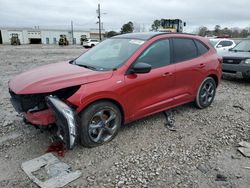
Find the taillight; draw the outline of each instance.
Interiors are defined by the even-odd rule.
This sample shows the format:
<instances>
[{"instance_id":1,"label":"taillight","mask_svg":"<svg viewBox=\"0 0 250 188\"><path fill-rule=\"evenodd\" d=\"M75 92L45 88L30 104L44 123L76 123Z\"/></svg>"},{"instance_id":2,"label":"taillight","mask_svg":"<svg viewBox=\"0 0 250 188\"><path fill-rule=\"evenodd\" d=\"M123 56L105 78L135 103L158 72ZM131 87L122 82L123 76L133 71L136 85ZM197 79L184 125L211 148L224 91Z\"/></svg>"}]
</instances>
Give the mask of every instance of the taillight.
<instances>
[{"instance_id":1,"label":"taillight","mask_svg":"<svg viewBox=\"0 0 250 188\"><path fill-rule=\"evenodd\" d=\"M223 63L223 59L220 55L218 58L218 59L220 63Z\"/></svg>"},{"instance_id":2,"label":"taillight","mask_svg":"<svg viewBox=\"0 0 250 188\"><path fill-rule=\"evenodd\" d=\"M223 63L223 59L220 55L218 58L218 61L222 64Z\"/></svg>"}]
</instances>

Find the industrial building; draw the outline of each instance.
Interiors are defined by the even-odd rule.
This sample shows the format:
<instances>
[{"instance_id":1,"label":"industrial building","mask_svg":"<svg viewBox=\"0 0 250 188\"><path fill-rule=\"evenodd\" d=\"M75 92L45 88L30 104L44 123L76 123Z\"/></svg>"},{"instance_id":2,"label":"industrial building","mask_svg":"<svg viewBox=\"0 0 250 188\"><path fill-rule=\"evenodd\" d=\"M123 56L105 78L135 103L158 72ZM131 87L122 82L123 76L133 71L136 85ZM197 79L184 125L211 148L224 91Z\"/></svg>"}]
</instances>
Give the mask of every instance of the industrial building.
<instances>
[{"instance_id":1,"label":"industrial building","mask_svg":"<svg viewBox=\"0 0 250 188\"><path fill-rule=\"evenodd\" d=\"M72 35L72 30L54 29L50 29L28 28L0 28L0 44L10 44L11 40L12 34L17 34L21 44L58 44L59 39L61 34L62 35L66 35L67 39L68 40L70 44L81 44L81 38L99 39L99 33L98 29L91 29L86 31L84 30L74 30ZM103 29L101 32L102 38L104 38L105 31Z\"/></svg>"}]
</instances>

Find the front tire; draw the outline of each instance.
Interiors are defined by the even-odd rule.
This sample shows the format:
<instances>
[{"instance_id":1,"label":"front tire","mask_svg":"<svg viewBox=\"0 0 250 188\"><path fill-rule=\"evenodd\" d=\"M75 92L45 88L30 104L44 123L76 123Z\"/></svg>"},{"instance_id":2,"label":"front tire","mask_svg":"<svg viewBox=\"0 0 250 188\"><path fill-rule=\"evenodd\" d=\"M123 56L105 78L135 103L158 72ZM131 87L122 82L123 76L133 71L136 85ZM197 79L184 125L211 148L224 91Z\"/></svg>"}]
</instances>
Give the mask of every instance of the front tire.
<instances>
[{"instance_id":1,"label":"front tire","mask_svg":"<svg viewBox=\"0 0 250 188\"><path fill-rule=\"evenodd\" d=\"M106 143L112 140L117 134L119 129L120 129L122 122L122 117L121 113L119 109L116 105L111 102L107 101L101 101L93 103L89 106L83 111L81 115L80 132L80 136L81 144L86 147L94 147L105 144Z\"/></svg>"},{"instance_id":2,"label":"front tire","mask_svg":"<svg viewBox=\"0 0 250 188\"><path fill-rule=\"evenodd\" d=\"M214 99L216 92L216 85L215 80L211 77L207 77L201 84L198 90L196 97L195 103L198 108L203 109L211 105Z\"/></svg>"}]
</instances>

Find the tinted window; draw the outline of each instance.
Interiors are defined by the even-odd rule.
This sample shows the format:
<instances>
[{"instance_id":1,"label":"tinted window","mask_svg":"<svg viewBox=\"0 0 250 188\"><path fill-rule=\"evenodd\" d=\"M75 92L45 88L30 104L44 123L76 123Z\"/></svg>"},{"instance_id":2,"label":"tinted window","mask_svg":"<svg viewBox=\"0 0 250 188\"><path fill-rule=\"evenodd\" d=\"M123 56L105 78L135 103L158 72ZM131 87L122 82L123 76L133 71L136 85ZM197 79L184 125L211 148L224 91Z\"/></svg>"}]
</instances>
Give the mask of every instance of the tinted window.
<instances>
[{"instance_id":1,"label":"tinted window","mask_svg":"<svg viewBox=\"0 0 250 188\"><path fill-rule=\"evenodd\" d=\"M204 53L208 52L208 47L207 47L202 43L196 40L194 40L196 44L198 50L198 54L201 55L206 54Z\"/></svg>"},{"instance_id":2,"label":"tinted window","mask_svg":"<svg viewBox=\"0 0 250 188\"><path fill-rule=\"evenodd\" d=\"M184 39L179 38L181 39L173 39L174 55L174 62L178 62L188 60L194 58L198 56L197 53L197 49L193 40L191 39Z\"/></svg>"},{"instance_id":3,"label":"tinted window","mask_svg":"<svg viewBox=\"0 0 250 188\"><path fill-rule=\"evenodd\" d=\"M222 47L231 46L233 43L230 41L222 41L217 45L221 45Z\"/></svg>"},{"instance_id":4,"label":"tinted window","mask_svg":"<svg viewBox=\"0 0 250 188\"><path fill-rule=\"evenodd\" d=\"M151 68L156 68L168 65L169 63L170 65L170 45L169 40L161 40L154 43L148 48L144 51L136 61L137 62L141 62L149 64L153 67Z\"/></svg>"}]
</instances>

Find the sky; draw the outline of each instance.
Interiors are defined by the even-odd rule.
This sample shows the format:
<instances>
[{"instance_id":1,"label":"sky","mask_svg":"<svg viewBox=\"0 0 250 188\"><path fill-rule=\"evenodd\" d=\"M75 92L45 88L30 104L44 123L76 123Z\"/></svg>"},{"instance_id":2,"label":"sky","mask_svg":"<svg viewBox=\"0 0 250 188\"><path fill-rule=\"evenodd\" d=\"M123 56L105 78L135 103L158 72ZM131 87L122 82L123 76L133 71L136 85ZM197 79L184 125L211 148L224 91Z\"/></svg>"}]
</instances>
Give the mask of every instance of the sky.
<instances>
[{"instance_id":1,"label":"sky","mask_svg":"<svg viewBox=\"0 0 250 188\"><path fill-rule=\"evenodd\" d=\"M168 18L179 18L186 22L187 24L185 31L190 32L197 30L200 26L205 26L211 29L216 25L220 25L223 27L237 27L244 28L250 26L250 13L249 9L250 5L250 0L172 0L155 0L151 1L143 0L39 0L0 0L0 27L31 27L38 26L41 28L69 28L72 19L75 28L82 28L86 29L99 27L96 23L98 21L96 12L98 3L101 3L101 17L104 29L108 31L111 30L120 31L121 26L125 23L131 21L135 24L136 28L147 31L155 19Z\"/></svg>"}]
</instances>

